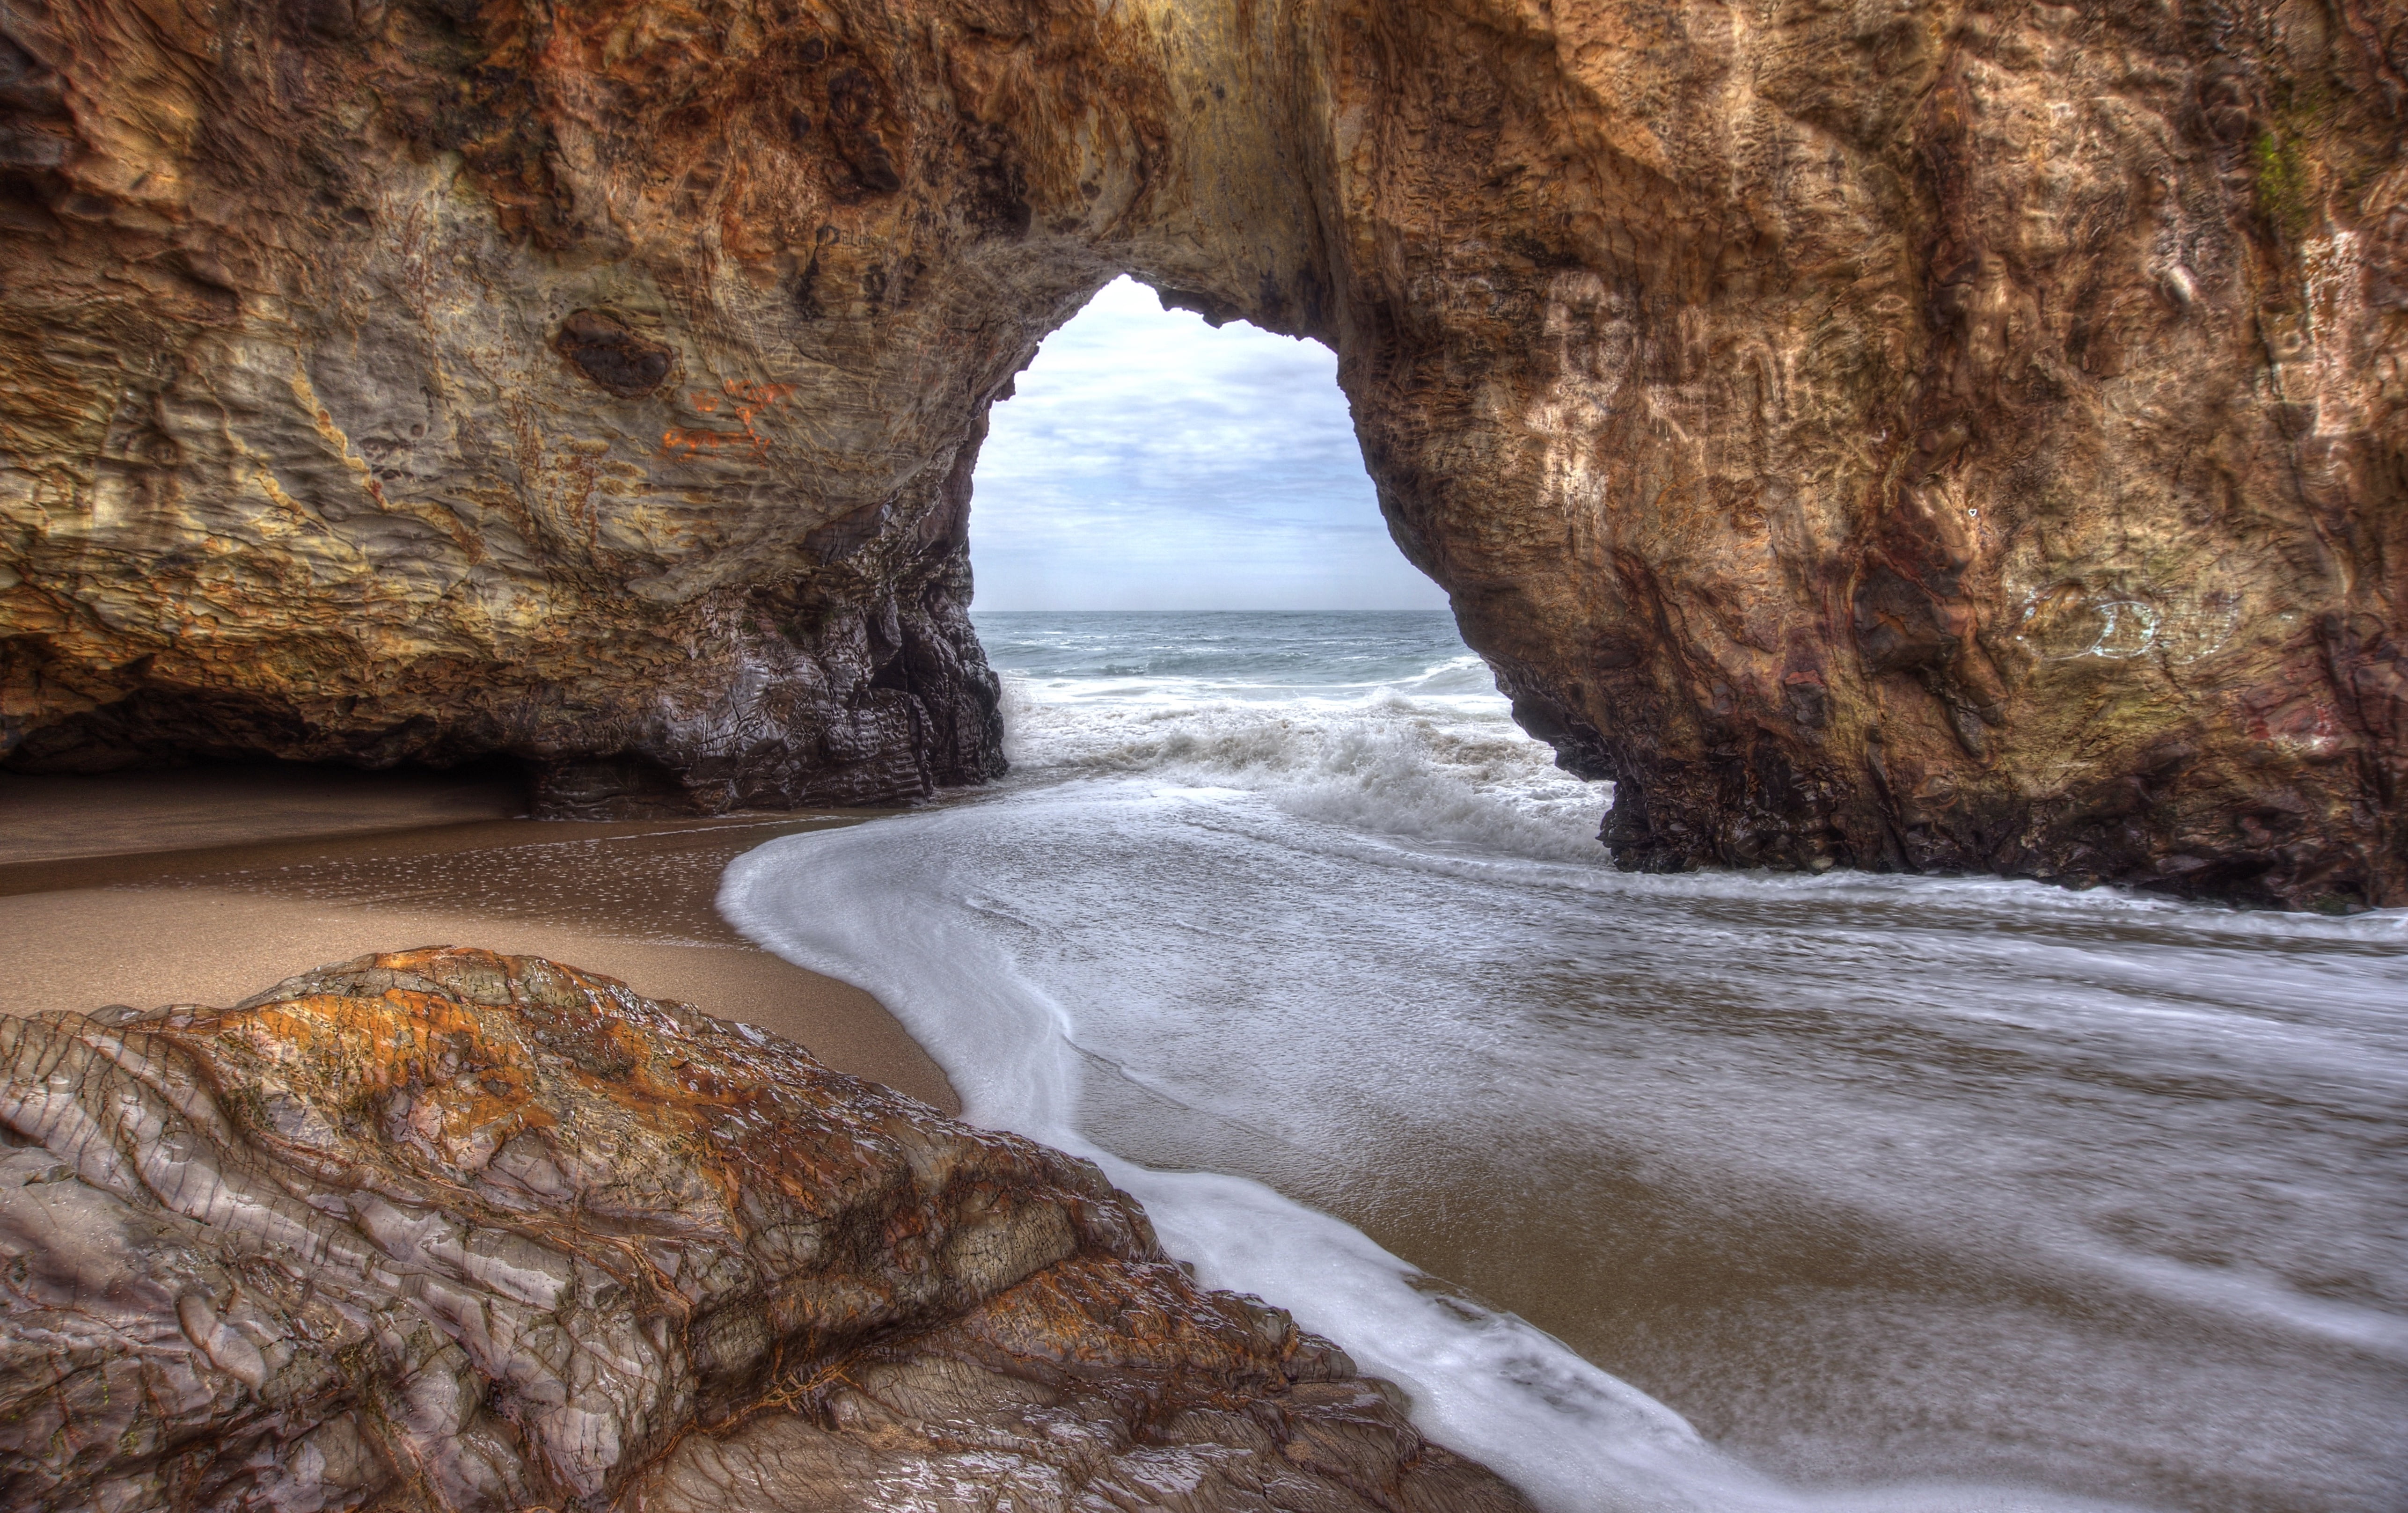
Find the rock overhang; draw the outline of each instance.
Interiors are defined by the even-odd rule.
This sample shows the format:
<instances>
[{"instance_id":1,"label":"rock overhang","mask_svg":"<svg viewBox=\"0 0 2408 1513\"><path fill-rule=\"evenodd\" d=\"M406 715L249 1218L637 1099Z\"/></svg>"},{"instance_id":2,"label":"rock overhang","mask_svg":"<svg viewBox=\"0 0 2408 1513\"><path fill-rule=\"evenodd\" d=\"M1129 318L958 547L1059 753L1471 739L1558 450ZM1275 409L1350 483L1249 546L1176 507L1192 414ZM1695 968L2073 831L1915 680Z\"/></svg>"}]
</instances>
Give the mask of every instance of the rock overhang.
<instances>
[{"instance_id":1,"label":"rock overhang","mask_svg":"<svg viewBox=\"0 0 2408 1513\"><path fill-rule=\"evenodd\" d=\"M5 761L56 771L208 754L382 763L509 752L536 764L556 812L905 800L1000 770L994 686L968 624L967 509L984 408L1094 288L1129 271L1186 307L1330 343L1398 542L1451 592L1466 635L1576 769L1620 784L1607 840L1625 865L1863 865L2000 872L2327 907L2401 901L2407 683L2400 640L2404 209L2396 37L2287 7L2248 6L2214 36L2154 7L1732 15L1610 4L1558 14L1484 5L742 4L671 13L640 5L268 7L149 24L110 5L12 7L6 236Z\"/></svg>"}]
</instances>

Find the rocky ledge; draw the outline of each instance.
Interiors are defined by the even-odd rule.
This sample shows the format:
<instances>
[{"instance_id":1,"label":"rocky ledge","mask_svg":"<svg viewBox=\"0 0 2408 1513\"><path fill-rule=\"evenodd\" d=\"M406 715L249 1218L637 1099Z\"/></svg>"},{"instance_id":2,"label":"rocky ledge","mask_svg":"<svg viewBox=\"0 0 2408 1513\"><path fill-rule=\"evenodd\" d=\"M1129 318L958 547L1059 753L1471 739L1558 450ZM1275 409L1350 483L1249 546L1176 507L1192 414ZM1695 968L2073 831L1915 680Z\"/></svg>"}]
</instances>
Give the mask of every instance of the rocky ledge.
<instances>
[{"instance_id":1,"label":"rocky ledge","mask_svg":"<svg viewBox=\"0 0 2408 1513\"><path fill-rule=\"evenodd\" d=\"M1201 1290L1158 1249L1142 1210L1085 1162L949 1120L904 1096L824 1069L801 1048L554 963L447 948L367 957L294 978L233 1007L51 1014L0 1024L0 1505L64 1510L331 1509L1088 1509L1151 1507L1510 1513L1526 1505L1489 1473L1420 1439L1387 1385L1359 1377L1342 1353L1255 1299Z\"/></svg>"}]
</instances>

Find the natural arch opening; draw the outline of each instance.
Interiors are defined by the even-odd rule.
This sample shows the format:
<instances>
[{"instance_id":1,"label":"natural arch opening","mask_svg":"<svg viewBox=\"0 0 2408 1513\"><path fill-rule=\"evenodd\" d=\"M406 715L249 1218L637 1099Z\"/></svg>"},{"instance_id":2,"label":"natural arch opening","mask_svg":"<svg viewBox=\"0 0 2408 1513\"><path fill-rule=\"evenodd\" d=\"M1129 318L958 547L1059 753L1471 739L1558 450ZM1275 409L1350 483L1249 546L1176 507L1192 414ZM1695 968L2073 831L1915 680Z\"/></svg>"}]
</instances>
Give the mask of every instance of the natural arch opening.
<instances>
[{"instance_id":1,"label":"natural arch opening","mask_svg":"<svg viewBox=\"0 0 2408 1513\"><path fill-rule=\"evenodd\" d=\"M1554 768L1553 751L1516 728L1490 664L1464 642L1447 593L1406 557L1382 512L1329 350L1228 319L1217 324L1124 277L1051 335L988 415L964 532L975 585L968 615L996 692L998 748L1019 784L1135 780L1222 794L1252 791L1291 822L1586 861L1601 859L1595 829L1607 792ZM1111 803L1091 785L1070 802Z\"/></svg>"},{"instance_id":2,"label":"natural arch opening","mask_svg":"<svg viewBox=\"0 0 2408 1513\"><path fill-rule=\"evenodd\" d=\"M1105 286L1077 316L1048 337L1010 394L994 407L977 465L969 535L977 585L974 612L1119 610L1443 610L1446 594L1400 554L1382 520L1328 348L1233 321L1216 328L1191 311L1165 307L1152 291L1125 277Z\"/></svg>"}]
</instances>

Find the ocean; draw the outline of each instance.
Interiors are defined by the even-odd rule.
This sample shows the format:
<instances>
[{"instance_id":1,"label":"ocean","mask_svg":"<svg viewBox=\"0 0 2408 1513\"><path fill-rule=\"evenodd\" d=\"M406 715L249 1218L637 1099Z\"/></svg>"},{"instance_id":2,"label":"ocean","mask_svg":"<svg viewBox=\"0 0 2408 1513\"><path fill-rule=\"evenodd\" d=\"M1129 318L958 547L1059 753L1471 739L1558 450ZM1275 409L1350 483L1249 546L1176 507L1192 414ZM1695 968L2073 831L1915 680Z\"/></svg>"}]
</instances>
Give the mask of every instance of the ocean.
<instances>
[{"instance_id":1,"label":"ocean","mask_svg":"<svg viewBox=\"0 0 2408 1513\"><path fill-rule=\"evenodd\" d=\"M978 614L980 635L1007 684L1008 779L900 818L771 841L728 867L720 909L762 946L877 993L949 1073L970 1118L1092 1157L1147 1205L1168 1247L1211 1285L1261 1293L1404 1388L1426 1434L1500 1470L1549 1510L1985 1510L2120 1506L2344 1513L2398 1509L2408 1456L2408 911L2329 920L1984 878L1613 871L1595 836L1611 788L1572 778L1525 735L1445 614Z\"/></svg>"}]
</instances>

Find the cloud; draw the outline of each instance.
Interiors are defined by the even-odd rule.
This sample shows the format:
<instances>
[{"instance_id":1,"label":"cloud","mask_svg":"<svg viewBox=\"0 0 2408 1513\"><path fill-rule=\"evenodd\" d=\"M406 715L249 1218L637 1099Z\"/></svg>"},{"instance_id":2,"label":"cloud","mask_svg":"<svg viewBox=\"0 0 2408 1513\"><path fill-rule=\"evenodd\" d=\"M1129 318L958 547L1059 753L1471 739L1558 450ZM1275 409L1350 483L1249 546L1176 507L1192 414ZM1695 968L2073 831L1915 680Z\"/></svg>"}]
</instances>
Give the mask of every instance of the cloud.
<instances>
[{"instance_id":1,"label":"cloud","mask_svg":"<svg viewBox=\"0 0 2408 1513\"><path fill-rule=\"evenodd\" d=\"M1152 292L1124 278L1102 290L1082 313L1048 338L1011 399L996 406L975 477L970 535L979 609L1442 608L1445 595L1403 560L1380 517L1328 350L1235 323L1216 331L1190 312L1163 310Z\"/></svg>"}]
</instances>

